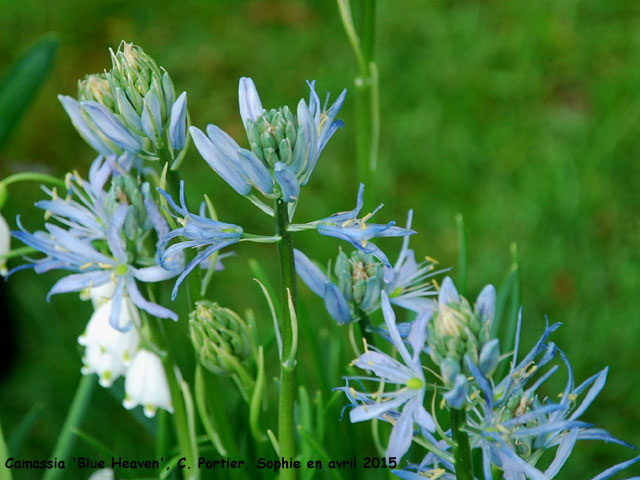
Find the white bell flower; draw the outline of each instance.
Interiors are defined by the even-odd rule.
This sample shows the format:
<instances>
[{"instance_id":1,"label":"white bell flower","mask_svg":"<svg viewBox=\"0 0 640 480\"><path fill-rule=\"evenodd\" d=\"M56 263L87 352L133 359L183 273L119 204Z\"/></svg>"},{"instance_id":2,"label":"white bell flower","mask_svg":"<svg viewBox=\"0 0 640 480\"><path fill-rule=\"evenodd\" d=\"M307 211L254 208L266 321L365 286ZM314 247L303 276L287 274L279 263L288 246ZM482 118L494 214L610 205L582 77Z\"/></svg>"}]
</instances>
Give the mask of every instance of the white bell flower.
<instances>
[{"instance_id":1,"label":"white bell flower","mask_svg":"<svg viewBox=\"0 0 640 480\"><path fill-rule=\"evenodd\" d=\"M147 350L140 349L134 358L133 361L126 374L125 381L125 398L122 405L127 409L131 409L142 404L145 416L150 417L154 416L157 408L162 408L172 413L173 411L169 387L161 359L155 354Z\"/></svg>"},{"instance_id":2,"label":"white bell flower","mask_svg":"<svg viewBox=\"0 0 640 480\"><path fill-rule=\"evenodd\" d=\"M10 250L10 242L11 236L9 226L4 218L0 213L0 255L8 254ZM4 259L0 259L0 275L5 276L7 275L6 260Z\"/></svg>"},{"instance_id":3,"label":"white bell flower","mask_svg":"<svg viewBox=\"0 0 640 480\"><path fill-rule=\"evenodd\" d=\"M105 387L109 387L119 376L125 373L138 348L140 338L136 329L132 328L126 332L122 332L112 327L109 321L112 305L112 300L108 300L96 309L89 322L84 332L78 339L79 344L86 347L83 359L82 374L96 373L100 378L100 384ZM118 321L120 325L132 323L135 325L139 325L139 314L135 306L128 297L123 297L122 304Z\"/></svg>"}]
</instances>

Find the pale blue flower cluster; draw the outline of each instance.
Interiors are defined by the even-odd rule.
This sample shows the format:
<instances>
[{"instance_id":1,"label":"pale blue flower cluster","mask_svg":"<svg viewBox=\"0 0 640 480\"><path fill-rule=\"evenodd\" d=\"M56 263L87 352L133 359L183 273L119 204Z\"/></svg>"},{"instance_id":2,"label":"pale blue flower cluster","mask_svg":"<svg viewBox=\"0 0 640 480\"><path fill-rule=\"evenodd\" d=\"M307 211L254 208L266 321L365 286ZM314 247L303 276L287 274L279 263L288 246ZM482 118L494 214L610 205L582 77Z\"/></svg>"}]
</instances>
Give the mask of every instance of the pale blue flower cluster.
<instances>
[{"instance_id":1,"label":"pale blue flower cluster","mask_svg":"<svg viewBox=\"0 0 640 480\"><path fill-rule=\"evenodd\" d=\"M347 377L347 386L336 389L345 392L352 407L350 418L353 423L376 418L393 424L386 455L399 461L409 449L412 441L417 440L429 450L422 463L393 471L402 479L437 478L456 479L452 432L439 428L435 416L422 411L413 401L419 398L421 408L426 390L443 395L443 406L465 412L466 424L463 428L468 434L471 449L479 449L482 463L476 471L483 480L502 478L509 480L548 480L556 478L578 440L599 440L632 446L580 419L605 385L607 368L575 387L571 366L563 351L547 339L561 324L548 325L535 346L518 362L518 354L522 318L518 319L514 353L508 356L512 366L503 378L495 378L500 359L498 340L487 337L495 310L495 292L491 286L484 288L473 309L458 293L450 279L445 279L436 300L432 300L432 308L422 311L410 325L406 336L402 336L386 292L380 292L386 329L385 337L401 357L401 361L379 350L369 348L353 362L355 366L373 373L374 377ZM567 382L557 401L537 392L560 367L557 363L543 373L543 368L558 360L567 368ZM609 468L592 480L605 480L639 460L640 456ZM433 374L425 376L424 371L433 372L426 360L419 358L425 350L441 372L441 377ZM389 390L376 387L369 394L362 384L367 381L382 382L395 388ZM540 460L547 451L555 452L550 460ZM353 389L354 382L361 386L360 390Z\"/></svg>"},{"instance_id":2,"label":"pale blue flower cluster","mask_svg":"<svg viewBox=\"0 0 640 480\"><path fill-rule=\"evenodd\" d=\"M113 306L111 310L110 321L113 327L122 330L131 329L131 324L119 325L121 301L124 295L129 296L136 306L157 317L177 319L177 315L168 309L145 299L139 290L137 282L159 282L176 276L183 267L181 262L176 263L173 269L164 269L153 256L145 257L141 247L134 245L140 241L152 230L158 236L169 232L167 222L158 213L157 208L150 198L148 184L142 185L139 191L122 189L125 178L121 176L114 179L109 192L103 189L111 171L100 156L91 167L89 181L82 180L77 173L68 177L69 196L62 200L55 190L48 192L52 199L39 202L35 205L43 209L60 224L45 223L46 231L29 232L22 226L19 217L17 221L20 230L12 232L12 236L47 256L17 269L31 266L39 273L56 269L74 272L59 280L50 290L49 295L70 292L77 292L110 284L113 286Z\"/></svg>"}]
</instances>

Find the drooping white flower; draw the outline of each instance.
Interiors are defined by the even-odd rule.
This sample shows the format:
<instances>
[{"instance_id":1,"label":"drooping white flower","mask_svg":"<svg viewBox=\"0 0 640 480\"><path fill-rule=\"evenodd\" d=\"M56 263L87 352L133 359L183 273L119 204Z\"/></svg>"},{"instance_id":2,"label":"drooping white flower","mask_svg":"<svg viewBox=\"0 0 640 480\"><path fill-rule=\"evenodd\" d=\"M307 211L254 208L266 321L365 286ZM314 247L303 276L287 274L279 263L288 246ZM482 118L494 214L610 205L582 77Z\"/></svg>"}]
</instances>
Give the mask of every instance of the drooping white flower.
<instances>
[{"instance_id":1,"label":"drooping white flower","mask_svg":"<svg viewBox=\"0 0 640 480\"><path fill-rule=\"evenodd\" d=\"M140 338L135 328L123 332L113 327L110 322L111 311L115 300L109 299L96 309L83 333L78 339L79 344L86 347L83 361L82 374L96 373L100 378L100 384L104 387L109 387L119 376L124 374L138 348ZM119 325L133 324L138 325L140 321L137 309L131 300L127 297L120 297L121 306L118 321Z\"/></svg>"},{"instance_id":2,"label":"drooping white flower","mask_svg":"<svg viewBox=\"0 0 640 480\"><path fill-rule=\"evenodd\" d=\"M133 361L126 374L125 383L125 398L122 405L127 409L132 409L139 405L143 406L143 411L146 417L153 417L159 407L173 413L173 409L169 387L161 359L155 354L147 350L140 349L135 356Z\"/></svg>"},{"instance_id":3,"label":"drooping white flower","mask_svg":"<svg viewBox=\"0 0 640 480\"><path fill-rule=\"evenodd\" d=\"M7 254L10 250L10 238L11 236L9 226L4 218L0 213L0 255ZM0 259L0 275L4 276L7 274L6 263L5 259Z\"/></svg>"}]
</instances>

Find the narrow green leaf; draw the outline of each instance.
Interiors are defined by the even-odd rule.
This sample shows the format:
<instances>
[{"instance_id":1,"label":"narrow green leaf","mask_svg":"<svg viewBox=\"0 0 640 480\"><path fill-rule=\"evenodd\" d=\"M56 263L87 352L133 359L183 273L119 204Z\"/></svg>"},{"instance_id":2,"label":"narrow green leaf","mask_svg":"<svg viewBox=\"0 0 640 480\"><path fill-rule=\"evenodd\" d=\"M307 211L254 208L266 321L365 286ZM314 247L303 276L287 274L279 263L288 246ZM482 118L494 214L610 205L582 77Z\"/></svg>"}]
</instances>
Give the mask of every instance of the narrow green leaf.
<instances>
[{"instance_id":1,"label":"narrow green leaf","mask_svg":"<svg viewBox=\"0 0 640 480\"><path fill-rule=\"evenodd\" d=\"M36 404L26 413L18 425L13 430L9 436L7 442L8 450L13 456L18 457L20 456L23 446L37 419L43 410L43 405L39 404Z\"/></svg>"},{"instance_id":2,"label":"narrow green leaf","mask_svg":"<svg viewBox=\"0 0 640 480\"><path fill-rule=\"evenodd\" d=\"M118 458L119 456L115 451L93 436L82 430L77 428L72 428L71 431L88 445L92 448L100 455L106 459L114 458Z\"/></svg>"},{"instance_id":3,"label":"narrow green leaf","mask_svg":"<svg viewBox=\"0 0 640 480\"><path fill-rule=\"evenodd\" d=\"M50 72L55 56L58 45L57 39L51 35L47 35L42 38L14 62L0 82L0 148L33 100L38 90Z\"/></svg>"}]
</instances>

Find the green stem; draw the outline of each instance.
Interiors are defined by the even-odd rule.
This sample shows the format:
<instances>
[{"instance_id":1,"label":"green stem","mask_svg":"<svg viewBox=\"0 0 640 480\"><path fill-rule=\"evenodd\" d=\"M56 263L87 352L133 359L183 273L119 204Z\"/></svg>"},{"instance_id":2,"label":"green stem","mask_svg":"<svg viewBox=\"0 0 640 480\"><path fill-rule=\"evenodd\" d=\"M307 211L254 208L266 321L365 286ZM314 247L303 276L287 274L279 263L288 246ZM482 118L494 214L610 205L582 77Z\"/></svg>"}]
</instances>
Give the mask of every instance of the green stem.
<instances>
[{"instance_id":1,"label":"green stem","mask_svg":"<svg viewBox=\"0 0 640 480\"><path fill-rule=\"evenodd\" d=\"M362 337L366 339L367 344L370 345L375 346L374 338L370 331L366 329L371 325L369 317L362 309L358 308L356 312L360 321L357 322L361 332Z\"/></svg>"},{"instance_id":2,"label":"green stem","mask_svg":"<svg viewBox=\"0 0 640 480\"><path fill-rule=\"evenodd\" d=\"M95 375L86 375L81 378L78 388L75 394L59 437L57 441L51 458L60 461L66 461L75 442L75 435L72 430L79 427L89 404L94 386L97 378ZM43 478L46 480L53 480L61 477L64 471L64 469L48 469Z\"/></svg>"},{"instance_id":3,"label":"green stem","mask_svg":"<svg viewBox=\"0 0 640 480\"><path fill-rule=\"evenodd\" d=\"M187 413L187 408L181 387L180 382L175 369L176 365L172 355L168 347L164 332L163 326L160 319L155 318L151 318L148 324L151 330L154 343L166 353L161 357L168 383L174 411L173 418L180 451L182 455L186 458L186 464L192 468L184 470L185 478L191 479L195 479L199 478L199 470L197 467L197 443L195 440L195 432L190 428L190 424Z\"/></svg>"},{"instance_id":4,"label":"green stem","mask_svg":"<svg viewBox=\"0 0 640 480\"><path fill-rule=\"evenodd\" d=\"M473 469L471 457L471 453L468 434L462 428L466 423L466 412L462 409L451 409L451 427L453 440L456 444L454 448L454 455L456 478L458 480L473 480Z\"/></svg>"},{"instance_id":5,"label":"green stem","mask_svg":"<svg viewBox=\"0 0 640 480\"><path fill-rule=\"evenodd\" d=\"M376 4L375 0L359 0L360 20L359 32L356 32L349 0L337 0L340 13L344 28L354 53L358 67L358 74L354 80L355 87L356 145L357 172L359 180L367 185L371 194L375 196L376 190L374 183L377 166L380 120L378 74L376 64L373 60L373 55L375 39L375 18ZM371 200L375 201L375 197L369 196Z\"/></svg>"},{"instance_id":6,"label":"green stem","mask_svg":"<svg viewBox=\"0 0 640 480\"><path fill-rule=\"evenodd\" d=\"M281 291L282 305L281 328L283 347L281 362L280 381L280 391L278 417L278 438L281 456L286 460L295 458L296 451L295 446L294 407L296 391L296 367L295 350L293 350L294 334L289 315L296 312L289 312L288 299L290 294L295 311L297 309L296 276L292 237L287 229L289 222L287 204L280 199L275 201L275 222L276 234L282 238L277 244L280 266L282 287ZM282 469L280 479L296 479L296 471L293 469Z\"/></svg>"},{"instance_id":7,"label":"green stem","mask_svg":"<svg viewBox=\"0 0 640 480\"><path fill-rule=\"evenodd\" d=\"M3 186L7 186L11 184L20 182L25 181L31 181L47 183L66 188L65 182L61 179L50 175L36 172L21 172L9 176L3 179L0 182Z\"/></svg>"}]
</instances>

